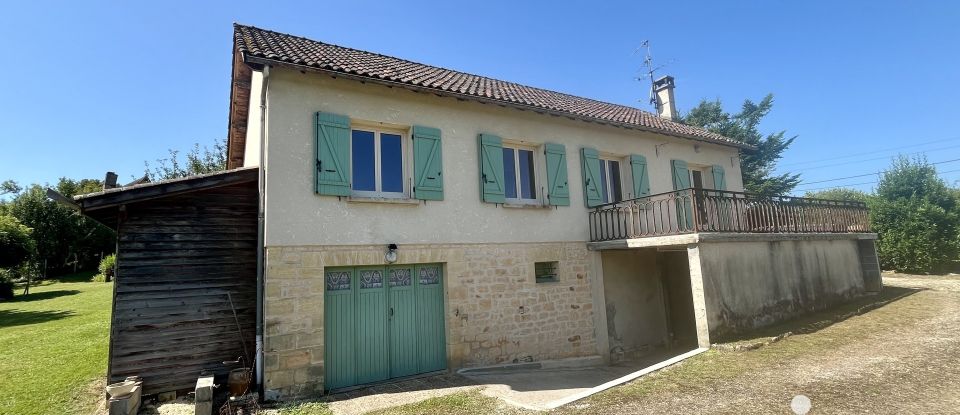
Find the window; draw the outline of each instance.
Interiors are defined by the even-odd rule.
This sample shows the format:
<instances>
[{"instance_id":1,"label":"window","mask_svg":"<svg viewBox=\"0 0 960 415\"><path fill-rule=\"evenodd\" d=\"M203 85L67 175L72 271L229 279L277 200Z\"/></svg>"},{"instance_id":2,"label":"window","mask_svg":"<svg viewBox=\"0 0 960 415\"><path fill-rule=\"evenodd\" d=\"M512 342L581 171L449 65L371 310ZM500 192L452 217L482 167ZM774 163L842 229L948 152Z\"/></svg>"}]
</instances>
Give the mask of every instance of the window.
<instances>
[{"instance_id":1,"label":"window","mask_svg":"<svg viewBox=\"0 0 960 415\"><path fill-rule=\"evenodd\" d=\"M535 262L535 275L536 283L549 282L553 282L558 281L558 271L559 263L555 260L550 262Z\"/></svg>"},{"instance_id":2,"label":"window","mask_svg":"<svg viewBox=\"0 0 960 415\"><path fill-rule=\"evenodd\" d=\"M602 189L602 199L604 203L618 202L622 200L621 174L620 165L620 161L608 159L599 159Z\"/></svg>"},{"instance_id":3,"label":"window","mask_svg":"<svg viewBox=\"0 0 960 415\"><path fill-rule=\"evenodd\" d=\"M510 147L503 145L504 187L506 201L510 203L533 204L537 203L536 178L534 155L535 154L533 149L519 147Z\"/></svg>"},{"instance_id":4,"label":"window","mask_svg":"<svg viewBox=\"0 0 960 415\"><path fill-rule=\"evenodd\" d=\"M701 171L697 170L690 170L692 178L692 187L696 189L704 189L703 180L703 176Z\"/></svg>"},{"instance_id":5,"label":"window","mask_svg":"<svg viewBox=\"0 0 960 415\"><path fill-rule=\"evenodd\" d=\"M406 197L404 183L405 171L405 146L401 134L370 129L353 129L351 133L351 177L352 193L357 196L368 197L401 198Z\"/></svg>"}]
</instances>

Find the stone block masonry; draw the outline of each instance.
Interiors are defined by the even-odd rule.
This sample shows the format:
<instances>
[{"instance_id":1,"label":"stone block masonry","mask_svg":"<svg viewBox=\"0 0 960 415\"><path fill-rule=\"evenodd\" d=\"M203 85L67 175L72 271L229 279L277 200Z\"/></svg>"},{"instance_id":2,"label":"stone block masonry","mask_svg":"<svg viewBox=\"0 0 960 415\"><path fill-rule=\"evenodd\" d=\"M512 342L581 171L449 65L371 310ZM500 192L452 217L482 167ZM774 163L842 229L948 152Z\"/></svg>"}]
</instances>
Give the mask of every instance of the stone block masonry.
<instances>
[{"instance_id":1,"label":"stone block masonry","mask_svg":"<svg viewBox=\"0 0 960 415\"><path fill-rule=\"evenodd\" d=\"M444 302L448 369L596 355L595 312L591 292L591 256L597 254L587 250L584 242L547 243L400 245L397 264L440 263L444 265ZM265 343L264 354L265 388L268 398L288 399L322 394L324 379L324 269L328 267L374 265L384 265L384 245L364 245L360 246L312 246L268 247L265 280ZM559 261L557 281L536 283L534 273L534 262Z\"/></svg>"}]
</instances>

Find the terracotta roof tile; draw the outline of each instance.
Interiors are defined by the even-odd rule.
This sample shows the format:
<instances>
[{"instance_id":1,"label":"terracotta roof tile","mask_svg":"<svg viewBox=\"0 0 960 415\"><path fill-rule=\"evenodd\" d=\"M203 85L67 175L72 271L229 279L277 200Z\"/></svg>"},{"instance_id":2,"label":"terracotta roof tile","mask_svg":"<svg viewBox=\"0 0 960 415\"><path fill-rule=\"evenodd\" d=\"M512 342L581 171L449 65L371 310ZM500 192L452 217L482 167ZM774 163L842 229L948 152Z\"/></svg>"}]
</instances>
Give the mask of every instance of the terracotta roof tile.
<instances>
[{"instance_id":1,"label":"terracotta roof tile","mask_svg":"<svg viewBox=\"0 0 960 415\"><path fill-rule=\"evenodd\" d=\"M535 110L539 109L584 120L616 124L624 127L651 130L671 135L746 148L750 146L706 130L665 119L651 113L635 108L489 78L418 63L406 60L324 43L300 37L243 25L235 24L234 40L236 49L243 54L246 59L251 57L388 81L422 88L448 92L516 105Z\"/></svg>"}]
</instances>

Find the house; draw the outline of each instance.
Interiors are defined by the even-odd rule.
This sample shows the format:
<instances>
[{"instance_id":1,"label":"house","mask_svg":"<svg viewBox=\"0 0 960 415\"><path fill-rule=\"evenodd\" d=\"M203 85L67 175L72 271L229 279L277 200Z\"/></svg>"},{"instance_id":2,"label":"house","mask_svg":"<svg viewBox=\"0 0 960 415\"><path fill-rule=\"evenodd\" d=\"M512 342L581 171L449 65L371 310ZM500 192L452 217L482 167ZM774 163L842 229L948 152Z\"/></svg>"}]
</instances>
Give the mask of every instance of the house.
<instances>
[{"instance_id":1,"label":"house","mask_svg":"<svg viewBox=\"0 0 960 415\"><path fill-rule=\"evenodd\" d=\"M231 214L216 207L228 187L257 185L257 190L224 202L247 207L226 219L257 228L257 242L228 245L245 251L256 268L239 270L238 277L256 284L242 288L243 309L256 308L255 340L249 344L266 399L303 397L394 378L472 367L597 356L607 360L627 359L667 348L688 350L709 345L712 338L767 324L880 290L879 269L863 203L744 194L739 157L752 147L708 131L675 122L672 77L656 81L659 114L347 48L249 26L235 25L228 140L228 172L83 196L76 200L86 214L125 219L142 210L165 216L151 205L168 199L203 204L182 231L202 236L205 214ZM220 259L211 251L203 251L205 260L187 260L188 247L153 257L147 252L125 249L121 231L117 302L137 287L122 289L130 258L152 261L145 273L182 270L181 265ZM114 313L110 376L117 379L115 363L145 360L140 352L116 355L129 329ZM222 290L223 279L202 277L207 268L176 273L197 281L177 295ZM162 321L174 321L176 308L159 308L147 301L136 312L145 317L156 307ZM184 330L157 325L158 342L168 337L190 345ZM190 302L189 321L204 321L203 301ZM144 364L141 374L149 385L152 366ZM212 371L220 356L203 355ZM172 368L155 377L157 383L177 370ZM196 236L206 246L227 247Z\"/></svg>"}]
</instances>

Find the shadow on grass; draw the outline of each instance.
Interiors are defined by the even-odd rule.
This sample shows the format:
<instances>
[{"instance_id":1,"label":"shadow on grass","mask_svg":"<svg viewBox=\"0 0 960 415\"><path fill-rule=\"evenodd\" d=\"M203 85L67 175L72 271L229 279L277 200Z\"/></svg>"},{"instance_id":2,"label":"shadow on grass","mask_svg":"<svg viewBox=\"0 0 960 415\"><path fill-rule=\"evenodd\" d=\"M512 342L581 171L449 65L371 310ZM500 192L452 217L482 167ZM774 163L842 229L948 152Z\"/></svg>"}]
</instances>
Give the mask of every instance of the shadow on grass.
<instances>
[{"instance_id":1,"label":"shadow on grass","mask_svg":"<svg viewBox=\"0 0 960 415\"><path fill-rule=\"evenodd\" d=\"M51 299L66 296L79 294L82 291L76 290L56 290L54 291L34 292L24 295L15 295L13 299L6 302L10 303L25 302Z\"/></svg>"},{"instance_id":2,"label":"shadow on grass","mask_svg":"<svg viewBox=\"0 0 960 415\"><path fill-rule=\"evenodd\" d=\"M83 271L78 273L55 277L54 280L58 282L92 282L93 278L97 273L97 271Z\"/></svg>"},{"instance_id":3,"label":"shadow on grass","mask_svg":"<svg viewBox=\"0 0 960 415\"><path fill-rule=\"evenodd\" d=\"M743 332L718 337L719 343L733 343L761 338L775 337L788 332L795 334L808 334L813 333L850 318L885 306L922 290L918 289L890 286L884 286L880 293L857 298L849 302L816 312L810 313L769 326Z\"/></svg>"},{"instance_id":4,"label":"shadow on grass","mask_svg":"<svg viewBox=\"0 0 960 415\"><path fill-rule=\"evenodd\" d=\"M26 311L13 309L15 310L0 310L0 328L41 323L71 317L74 313L71 311Z\"/></svg>"}]
</instances>

